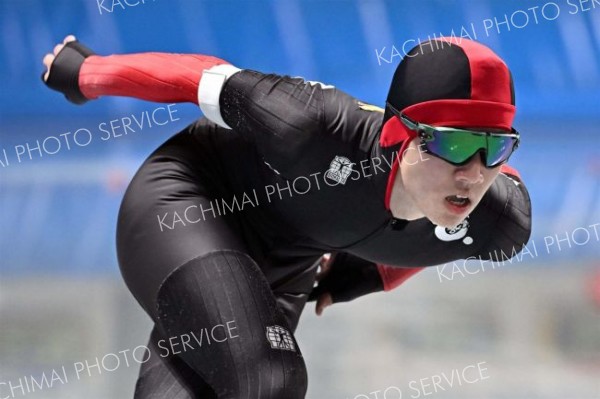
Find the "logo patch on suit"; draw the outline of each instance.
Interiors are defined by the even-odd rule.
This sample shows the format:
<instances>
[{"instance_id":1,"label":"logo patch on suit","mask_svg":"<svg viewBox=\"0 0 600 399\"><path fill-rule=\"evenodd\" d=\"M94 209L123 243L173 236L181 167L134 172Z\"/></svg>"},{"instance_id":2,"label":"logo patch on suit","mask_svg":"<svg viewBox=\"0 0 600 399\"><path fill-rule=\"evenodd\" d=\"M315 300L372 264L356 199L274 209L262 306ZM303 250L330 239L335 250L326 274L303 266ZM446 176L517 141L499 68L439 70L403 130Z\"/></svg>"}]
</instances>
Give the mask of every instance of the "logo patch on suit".
<instances>
[{"instance_id":1,"label":"logo patch on suit","mask_svg":"<svg viewBox=\"0 0 600 399\"><path fill-rule=\"evenodd\" d=\"M447 242L462 239L462 241L465 245L469 245L473 243L473 238L469 236L466 236L469 227L468 216L462 222L455 227L451 229L439 226L436 226L434 231L437 238L443 241Z\"/></svg>"},{"instance_id":2,"label":"logo patch on suit","mask_svg":"<svg viewBox=\"0 0 600 399\"><path fill-rule=\"evenodd\" d=\"M331 161L330 166L326 173L325 172L325 177L340 184L344 185L352 171L352 167L353 163L347 158L342 156L335 156L335 158Z\"/></svg>"},{"instance_id":3,"label":"logo patch on suit","mask_svg":"<svg viewBox=\"0 0 600 399\"><path fill-rule=\"evenodd\" d=\"M266 336L271 346L271 348L285 350L296 351L294 341L290 333L284 328L275 324L274 326L266 326Z\"/></svg>"}]
</instances>

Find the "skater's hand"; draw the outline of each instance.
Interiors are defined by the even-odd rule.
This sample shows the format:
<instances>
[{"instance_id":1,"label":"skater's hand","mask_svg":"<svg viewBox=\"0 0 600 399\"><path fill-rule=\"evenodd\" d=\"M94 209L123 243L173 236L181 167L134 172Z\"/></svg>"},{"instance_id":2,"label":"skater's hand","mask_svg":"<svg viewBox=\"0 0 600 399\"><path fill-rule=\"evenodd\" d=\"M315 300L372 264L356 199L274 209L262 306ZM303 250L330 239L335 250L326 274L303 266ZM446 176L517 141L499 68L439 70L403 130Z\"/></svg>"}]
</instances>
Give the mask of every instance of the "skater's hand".
<instances>
[{"instance_id":1,"label":"skater's hand","mask_svg":"<svg viewBox=\"0 0 600 399\"><path fill-rule=\"evenodd\" d=\"M53 54L47 53L43 59L43 63L46 69L40 76L41 80L51 89L61 92L70 102L80 105L89 101L81 91L79 85L79 74L86 58L96 54L95 52L88 48L80 42L72 35L68 35L63 40L63 42L56 45L53 50Z\"/></svg>"},{"instance_id":2,"label":"skater's hand","mask_svg":"<svg viewBox=\"0 0 600 399\"><path fill-rule=\"evenodd\" d=\"M53 50L53 54L49 53L45 55L43 59L43 63L46 67L46 71L43 77L44 81L47 82L53 62L54 62L55 58L58 54L63 48L65 44L76 40L75 35L67 35L63 40L63 42L56 45Z\"/></svg>"},{"instance_id":3,"label":"skater's hand","mask_svg":"<svg viewBox=\"0 0 600 399\"><path fill-rule=\"evenodd\" d=\"M320 269L316 276L316 281L319 282L330 273L332 263L336 255L329 254L325 254L320 261ZM332 296L329 292L325 292L320 295L317 299L315 309L316 315L320 316L325 308L333 304Z\"/></svg>"},{"instance_id":4,"label":"skater's hand","mask_svg":"<svg viewBox=\"0 0 600 399\"><path fill-rule=\"evenodd\" d=\"M316 301L316 314L321 315L324 309L332 304L351 301L357 298L371 293L383 291L384 287L382 276L380 274L376 263L366 260L360 258L345 252L336 252L332 256L326 255L321 258L320 263L321 269L316 276L317 285L312 290L308 297L308 301Z\"/></svg>"}]
</instances>

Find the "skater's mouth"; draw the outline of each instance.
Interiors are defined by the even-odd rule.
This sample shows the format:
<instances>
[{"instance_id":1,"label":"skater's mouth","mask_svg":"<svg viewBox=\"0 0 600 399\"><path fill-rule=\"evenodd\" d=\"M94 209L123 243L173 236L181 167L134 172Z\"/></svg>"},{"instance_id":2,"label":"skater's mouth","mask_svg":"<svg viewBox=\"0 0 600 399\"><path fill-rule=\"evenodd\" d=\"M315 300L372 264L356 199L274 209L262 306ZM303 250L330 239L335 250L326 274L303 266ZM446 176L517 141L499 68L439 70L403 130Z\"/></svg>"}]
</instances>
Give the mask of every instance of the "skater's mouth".
<instances>
[{"instance_id":1,"label":"skater's mouth","mask_svg":"<svg viewBox=\"0 0 600 399\"><path fill-rule=\"evenodd\" d=\"M459 195L451 195L446 197L445 196L445 201L449 209L454 213L458 214L462 214L468 208L471 203L470 197Z\"/></svg>"},{"instance_id":2,"label":"skater's mouth","mask_svg":"<svg viewBox=\"0 0 600 399\"><path fill-rule=\"evenodd\" d=\"M468 196L456 195L450 195L446 197L445 196L446 202L447 201L456 206L465 206L469 205L471 201Z\"/></svg>"}]
</instances>

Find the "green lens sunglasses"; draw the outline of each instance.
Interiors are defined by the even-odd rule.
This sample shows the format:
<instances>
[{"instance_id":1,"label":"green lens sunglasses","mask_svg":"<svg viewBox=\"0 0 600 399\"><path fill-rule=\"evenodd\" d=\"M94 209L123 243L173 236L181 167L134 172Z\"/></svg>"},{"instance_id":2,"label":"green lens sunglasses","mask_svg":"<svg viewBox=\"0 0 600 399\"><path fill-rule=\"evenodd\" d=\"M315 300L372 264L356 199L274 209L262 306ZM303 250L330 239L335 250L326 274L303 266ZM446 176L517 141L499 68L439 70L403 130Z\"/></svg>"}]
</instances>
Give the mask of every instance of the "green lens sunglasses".
<instances>
[{"instance_id":1,"label":"green lens sunglasses","mask_svg":"<svg viewBox=\"0 0 600 399\"><path fill-rule=\"evenodd\" d=\"M510 133L483 132L447 127L436 127L414 121L394 108L391 104L387 103L393 114L409 129L417 132L425 152L442 159L456 166L460 166L469 162L471 158L481 151L485 153L484 164L487 168L494 168L507 162L514 151L518 148L520 140L520 134L513 128Z\"/></svg>"}]
</instances>

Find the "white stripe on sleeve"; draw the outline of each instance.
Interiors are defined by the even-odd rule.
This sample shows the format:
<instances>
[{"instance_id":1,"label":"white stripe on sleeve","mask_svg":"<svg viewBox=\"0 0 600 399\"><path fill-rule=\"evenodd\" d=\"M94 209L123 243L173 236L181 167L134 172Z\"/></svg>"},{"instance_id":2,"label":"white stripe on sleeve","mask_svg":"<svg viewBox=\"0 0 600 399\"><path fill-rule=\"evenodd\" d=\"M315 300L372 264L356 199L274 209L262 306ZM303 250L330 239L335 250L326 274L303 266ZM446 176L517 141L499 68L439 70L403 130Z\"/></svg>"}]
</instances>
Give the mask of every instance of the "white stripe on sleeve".
<instances>
[{"instance_id":1,"label":"white stripe on sleeve","mask_svg":"<svg viewBox=\"0 0 600 399\"><path fill-rule=\"evenodd\" d=\"M231 129L224 121L221 115L219 103L220 94L224 84L228 78L242 70L230 64L221 64L204 71L200 80L198 90L198 97L199 107L207 118L213 122L227 129Z\"/></svg>"}]
</instances>

